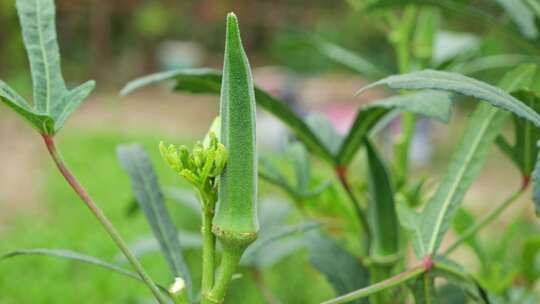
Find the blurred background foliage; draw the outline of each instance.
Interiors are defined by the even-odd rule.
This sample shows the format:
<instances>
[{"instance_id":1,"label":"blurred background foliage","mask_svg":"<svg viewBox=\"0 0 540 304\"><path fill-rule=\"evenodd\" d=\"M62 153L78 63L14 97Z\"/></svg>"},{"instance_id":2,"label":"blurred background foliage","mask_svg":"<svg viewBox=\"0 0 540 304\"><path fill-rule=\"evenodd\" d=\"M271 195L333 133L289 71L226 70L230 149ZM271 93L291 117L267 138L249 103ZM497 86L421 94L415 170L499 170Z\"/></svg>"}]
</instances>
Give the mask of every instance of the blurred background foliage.
<instances>
[{"instance_id":1,"label":"blurred background foliage","mask_svg":"<svg viewBox=\"0 0 540 304\"><path fill-rule=\"evenodd\" d=\"M58 136L66 160L128 240L135 241L150 232L141 214L129 216L127 210L132 197L128 179L118 166L114 150L119 143L141 141L149 152L164 186L178 185L178 178L163 165L157 153L158 140L189 143L205 132L217 109L214 97L172 95L160 86L119 101L118 90L130 79L149 73L177 67L221 67L224 41L224 20L227 12L234 11L239 16L244 44L260 83L274 93L274 85L285 100L299 99L295 108L324 110L341 131L340 120L350 120L359 105L352 95L366 80L350 67L336 64L315 47L313 41L327 41L360 55L388 73L398 73L396 55L389 39L388 10L366 9L372 3L392 4L390 11L397 16L403 15L402 4L408 0L355 0L339 1L317 0L214 1L208 0L114 0L57 0L57 27L66 79L78 83L87 79L97 79L98 91L73 119L71 128ZM74 249L118 262L117 251L47 160L39 158L40 146L31 144L36 138L3 107L0 111L0 142L7 143L0 146L0 179L4 181L0 189L0 227L0 254L21 247L49 247ZM36 303L107 303L139 303L147 294L138 284L100 270L64 261L34 258L9 261L0 265L0 304ZM513 296L514 303L533 304L537 301L530 274L524 273L524 261L537 255L539 229L528 194L526 199L478 237L487 255L478 258L469 247L457 252L457 258L467 269L476 270L480 282L494 291L508 292L499 304ZM534 34L517 39L512 34L524 31L499 0L441 0L440 3L466 5L471 11L433 8L440 29L457 35L474 46L463 56L467 59L498 54L540 55L540 39ZM241 284L233 284L230 303L262 303L264 293L256 286L263 277L266 285L282 303L314 303L335 296L332 287L310 264L307 250L299 250L260 273L244 268ZM276 187L261 181L261 192L297 208L296 212L310 215L329 224L329 231L346 239L343 243L349 252L358 251L358 225L353 216L346 196L334 179L318 196L295 201ZM21 92L31 92L28 65L13 0L0 0L0 77ZM480 215L508 192L509 180L519 186L518 171L494 148L484 173L467 198L466 207L473 215ZM433 152L427 165L413 172L415 178L430 178L426 187L432 187L467 119L459 108L449 127L434 124L424 149ZM365 162L359 156L354 163L352 182L357 192L366 193ZM326 165L314 160L311 187L327 183L334 173ZM156 252L143 257L143 262L157 279L166 277L164 263ZM197 223L190 214L169 202L176 221L182 229L197 230ZM285 132L261 114L259 121L264 137L284 137ZM285 161L274 153L279 145L275 139L260 141L262 154L272 154L271 159L282 166ZM287 74L277 86L261 67L275 66ZM502 73L492 70L471 74L494 84ZM190 249L186 255L194 272L198 272L198 250ZM451 43L439 48L449 52L462 46ZM418 59L422 57L422 49L412 49ZM436 66L444 69L450 64L443 60ZM385 93L377 92L364 98L380 97ZM528 243L533 254L526 253ZM471 105L459 102L459 107Z\"/></svg>"},{"instance_id":2,"label":"blurred background foliage","mask_svg":"<svg viewBox=\"0 0 540 304\"><path fill-rule=\"evenodd\" d=\"M125 79L153 71L159 67L160 52L168 41L194 42L198 50L206 54L199 64L218 66L221 60L223 45L223 16L230 11L234 11L241 17L244 42L255 66L269 64L286 66L302 72L320 72L334 67L308 43L310 37L320 37L354 51L358 51L382 67L394 66L392 51L386 38L385 13L371 12L362 9L369 1L364 0L330 1L320 0L224 1L119 0L115 1L89 0L58 0L57 5L57 18L60 44L63 51L63 66L70 79L96 78L101 87L123 84ZM0 0L0 67L3 77L22 86L28 83L25 74L27 65L13 0ZM501 40L498 32L479 20L457 11L445 10L442 27L453 31L484 35L481 50L485 55L523 49L508 39ZM470 1L463 0L456 2L470 3L477 9L496 17L499 22L511 23L501 6L490 0Z\"/></svg>"}]
</instances>

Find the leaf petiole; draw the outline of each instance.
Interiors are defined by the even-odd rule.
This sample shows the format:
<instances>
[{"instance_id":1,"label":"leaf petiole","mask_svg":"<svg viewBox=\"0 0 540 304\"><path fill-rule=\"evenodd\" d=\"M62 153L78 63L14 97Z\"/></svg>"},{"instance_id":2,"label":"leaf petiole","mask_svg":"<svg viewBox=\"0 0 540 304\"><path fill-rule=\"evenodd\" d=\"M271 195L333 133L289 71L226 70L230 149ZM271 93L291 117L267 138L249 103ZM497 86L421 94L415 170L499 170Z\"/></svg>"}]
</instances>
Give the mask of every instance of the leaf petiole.
<instances>
[{"instance_id":1,"label":"leaf petiole","mask_svg":"<svg viewBox=\"0 0 540 304\"><path fill-rule=\"evenodd\" d=\"M494 209L484 217L477 223L468 229L455 241L447 248L443 255L443 256L447 256L480 230L490 223L495 219L524 193L528 185L524 183L524 187L522 187L518 190L513 193Z\"/></svg>"},{"instance_id":2,"label":"leaf petiole","mask_svg":"<svg viewBox=\"0 0 540 304\"><path fill-rule=\"evenodd\" d=\"M371 248L372 231L369 225L367 217L365 213L361 208L358 201L351 188L348 180L347 173L347 166L336 166L335 171L339 181L349 197L357 215L361 225L365 232L364 251L367 255L369 255Z\"/></svg>"},{"instance_id":3,"label":"leaf petiole","mask_svg":"<svg viewBox=\"0 0 540 304\"><path fill-rule=\"evenodd\" d=\"M62 159L56 147L54 139L52 136L45 134L41 134L46 145L48 151L55 163L57 167L68 183L83 201L105 229L116 244L126 257L140 277L142 281L146 284L156 299L161 304L169 303L168 301L162 294L156 284L146 272L141 264L131 251L129 249L127 245L118 232L100 208L95 203L88 193L68 168Z\"/></svg>"},{"instance_id":4,"label":"leaf petiole","mask_svg":"<svg viewBox=\"0 0 540 304\"><path fill-rule=\"evenodd\" d=\"M401 284L420 275L424 273L428 270L422 265L410 269L395 276L371 285L367 287L360 289L330 300L326 301L320 304L336 304L347 303L354 300L369 296L388 289Z\"/></svg>"}]
</instances>

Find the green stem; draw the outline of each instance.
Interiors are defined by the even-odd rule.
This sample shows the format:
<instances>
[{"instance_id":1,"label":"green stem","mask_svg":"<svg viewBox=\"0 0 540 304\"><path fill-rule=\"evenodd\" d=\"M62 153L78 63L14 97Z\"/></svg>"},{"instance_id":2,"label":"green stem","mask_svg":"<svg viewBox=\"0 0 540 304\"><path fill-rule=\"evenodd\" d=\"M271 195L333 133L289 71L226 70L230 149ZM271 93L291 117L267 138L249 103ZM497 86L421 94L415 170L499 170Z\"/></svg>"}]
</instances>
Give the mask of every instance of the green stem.
<instances>
[{"instance_id":1,"label":"green stem","mask_svg":"<svg viewBox=\"0 0 540 304\"><path fill-rule=\"evenodd\" d=\"M395 276L371 285L369 286L352 292L341 296L334 299L323 302L322 304L336 304L345 303L365 297L369 296L374 294L388 289L401 284L413 278L414 278L427 271L424 266L417 266L417 267L410 269Z\"/></svg>"},{"instance_id":2,"label":"green stem","mask_svg":"<svg viewBox=\"0 0 540 304\"><path fill-rule=\"evenodd\" d=\"M409 46L407 42L405 41L400 41L396 43L396 49L398 65L398 71L401 73L406 73L410 71L409 52Z\"/></svg>"},{"instance_id":3,"label":"green stem","mask_svg":"<svg viewBox=\"0 0 540 304\"><path fill-rule=\"evenodd\" d=\"M231 248L224 248L221 260L220 269L215 283L212 289L209 293L203 295L203 299L201 304L221 304L224 300L224 298L230 282L239 262L243 251L235 249L234 247L232 251Z\"/></svg>"},{"instance_id":4,"label":"green stem","mask_svg":"<svg viewBox=\"0 0 540 304\"><path fill-rule=\"evenodd\" d=\"M414 6L406 6L402 19L392 25L394 29L389 39L395 48L398 66L398 70L400 74L411 72L411 65L410 42L417 10ZM398 187L404 184L408 173L409 154L410 144L413 138L415 129L416 121L414 114L410 113L403 113L401 116L401 132L394 146L395 156L394 162L397 176L396 180Z\"/></svg>"},{"instance_id":5,"label":"green stem","mask_svg":"<svg viewBox=\"0 0 540 304\"><path fill-rule=\"evenodd\" d=\"M347 173L347 167L341 166L337 166L335 170L339 180L343 188L344 188L352 203L361 225L365 232L365 244L364 249L365 255L369 255L371 248L372 231L369 225L367 217L365 213L361 208L358 201L351 188L348 180Z\"/></svg>"},{"instance_id":6,"label":"green stem","mask_svg":"<svg viewBox=\"0 0 540 304\"><path fill-rule=\"evenodd\" d=\"M396 53L399 73L406 73L411 70L410 61L410 44L412 32L414 27L414 23L416 19L417 8L412 5L408 5L405 9L401 20L395 21L391 23L392 31L390 35L390 41L394 46Z\"/></svg>"},{"instance_id":7,"label":"green stem","mask_svg":"<svg viewBox=\"0 0 540 304\"><path fill-rule=\"evenodd\" d=\"M374 264L370 269L370 283L374 284L385 279L389 277L391 273L391 266L380 265ZM370 295L370 304L383 304L389 302L389 296L388 292L384 291L380 292Z\"/></svg>"},{"instance_id":8,"label":"green stem","mask_svg":"<svg viewBox=\"0 0 540 304\"><path fill-rule=\"evenodd\" d=\"M405 183L408 172L409 166L409 156L410 144L414 136L414 132L416 123L416 119L414 114L410 113L402 113L401 118L401 133L398 138L396 142L394 147L395 151L395 160L394 160L396 172L396 180L399 188Z\"/></svg>"},{"instance_id":9,"label":"green stem","mask_svg":"<svg viewBox=\"0 0 540 304\"><path fill-rule=\"evenodd\" d=\"M463 243L478 232L480 230L490 223L495 219L508 207L515 201L525 192L526 186L524 186L512 194L507 198L499 205L484 217L478 222L465 231L457 240L448 247L443 255L446 256L448 255L456 249Z\"/></svg>"},{"instance_id":10,"label":"green stem","mask_svg":"<svg viewBox=\"0 0 540 304\"><path fill-rule=\"evenodd\" d=\"M161 304L169 303L168 301L162 294L155 283L145 271L142 265L129 249L127 245L103 212L96 204L85 189L71 172L63 161L56 147L54 139L51 135L42 134L45 143L48 151L62 175L77 194L83 201L98 220L134 268L142 280L148 287L156 299Z\"/></svg>"},{"instance_id":11,"label":"green stem","mask_svg":"<svg viewBox=\"0 0 540 304\"><path fill-rule=\"evenodd\" d=\"M203 238L202 273L202 279L201 292L204 294L210 292L211 289L214 283L215 257L215 247L216 241L215 236L212 231L212 221L214 213L214 207L215 203L207 198L203 200L202 226L201 230ZM201 197L205 197L203 193L201 191Z\"/></svg>"}]
</instances>

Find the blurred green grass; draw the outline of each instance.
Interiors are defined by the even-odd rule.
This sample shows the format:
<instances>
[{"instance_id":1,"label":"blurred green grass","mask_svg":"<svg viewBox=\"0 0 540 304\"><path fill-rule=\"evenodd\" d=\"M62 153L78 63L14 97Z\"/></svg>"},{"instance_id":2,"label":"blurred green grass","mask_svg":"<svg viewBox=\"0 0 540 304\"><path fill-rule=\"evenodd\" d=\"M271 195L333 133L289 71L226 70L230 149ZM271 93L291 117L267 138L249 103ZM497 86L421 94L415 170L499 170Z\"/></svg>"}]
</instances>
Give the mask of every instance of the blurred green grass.
<instances>
[{"instance_id":1,"label":"blurred green grass","mask_svg":"<svg viewBox=\"0 0 540 304\"><path fill-rule=\"evenodd\" d=\"M140 303L140 299L149 299L150 295L144 285L117 274L90 266L49 257L19 257L0 262L0 304L38 303ZM166 166L162 166L157 149L158 139L155 135L114 133L107 131L78 131L67 131L60 137L58 144L66 162L128 242L151 232L142 214L127 217L128 203L132 197L128 178L117 162L115 149L118 144L137 142L143 144L153 160L162 185L175 185L180 181ZM58 248L74 250L115 263L119 252L101 227L55 169L50 161L46 170L46 181L42 191L39 195L38 210L21 210L0 236L0 254L19 248ZM331 287L308 265L306 252L298 252L264 273L264 277L269 287L283 303L313 303L332 296ZM250 273L244 270L243 277L231 285L228 303L264 303L262 296L254 284ZM171 279L167 267L159 253L143 257L142 262L156 280L167 286ZM179 205L168 204L177 226L197 231L197 219L190 212L184 212ZM186 252L194 281L197 286L200 276L198 251ZM179 143L178 140L164 138L170 142ZM315 286L309 290L302 287Z\"/></svg>"}]
</instances>

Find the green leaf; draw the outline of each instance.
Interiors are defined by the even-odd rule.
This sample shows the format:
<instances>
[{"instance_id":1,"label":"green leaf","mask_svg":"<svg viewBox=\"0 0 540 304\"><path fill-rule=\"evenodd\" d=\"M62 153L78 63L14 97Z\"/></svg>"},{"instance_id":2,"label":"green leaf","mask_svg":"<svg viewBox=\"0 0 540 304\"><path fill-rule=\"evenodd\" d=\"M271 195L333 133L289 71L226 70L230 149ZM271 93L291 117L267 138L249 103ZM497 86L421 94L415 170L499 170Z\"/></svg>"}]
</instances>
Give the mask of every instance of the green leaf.
<instances>
[{"instance_id":1,"label":"green leaf","mask_svg":"<svg viewBox=\"0 0 540 304\"><path fill-rule=\"evenodd\" d=\"M304 145L298 142L291 142L286 145L286 154L292 162L296 178L296 186L300 193L308 193L309 186L311 179L311 173L310 160L309 155Z\"/></svg>"},{"instance_id":2,"label":"green leaf","mask_svg":"<svg viewBox=\"0 0 540 304\"><path fill-rule=\"evenodd\" d=\"M533 285L540 277L540 236L535 236L526 240L523 246L522 257L522 272L525 278Z\"/></svg>"},{"instance_id":3,"label":"green leaf","mask_svg":"<svg viewBox=\"0 0 540 304\"><path fill-rule=\"evenodd\" d=\"M24 42L30 63L34 92L33 99L36 110L41 113L50 113L55 103L63 99L68 92L61 73L59 48L56 35L55 14L55 6L53 0L17 0L16 4L22 28Z\"/></svg>"},{"instance_id":4,"label":"green leaf","mask_svg":"<svg viewBox=\"0 0 540 304\"><path fill-rule=\"evenodd\" d=\"M435 194L428 202L421 215L422 219L421 228L425 250L424 254L432 254L436 252L466 193L479 173L482 167L489 148L501 130L508 113L496 109L487 104L480 104L471 117L468 125L453 155L447 170Z\"/></svg>"},{"instance_id":5,"label":"green leaf","mask_svg":"<svg viewBox=\"0 0 540 304\"><path fill-rule=\"evenodd\" d=\"M431 118L443 123L448 123L452 113L452 102L451 95L445 92L430 91L420 92L395 96L374 102L367 107L377 107L391 109L396 109L402 112L408 112L429 118Z\"/></svg>"},{"instance_id":6,"label":"green leaf","mask_svg":"<svg viewBox=\"0 0 540 304\"><path fill-rule=\"evenodd\" d=\"M157 252L161 252L161 247L159 242L154 235L146 235L139 238L132 242L128 246L133 254L137 257L142 257ZM200 233L183 230L179 230L177 236L181 242L183 250L196 249L202 248L202 238ZM124 255L118 254L115 258L120 262L127 263L128 261Z\"/></svg>"},{"instance_id":7,"label":"green leaf","mask_svg":"<svg viewBox=\"0 0 540 304\"><path fill-rule=\"evenodd\" d=\"M356 117L350 130L343 140L341 145L337 154L337 160L339 164L349 164L353 159L364 140L370 133L370 132L385 115L394 110L413 113L436 119L442 122L448 122L451 115L451 111L452 101L449 94L443 92L428 91L394 96L374 102L358 110Z\"/></svg>"},{"instance_id":8,"label":"green leaf","mask_svg":"<svg viewBox=\"0 0 540 304\"><path fill-rule=\"evenodd\" d=\"M499 135L496 139L496 143L500 150L518 167L520 166L517 155L515 155L514 147L512 147L508 141L507 141L503 135Z\"/></svg>"},{"instance_id":9,"label":"green leaf","mask_svg":"<svg viewBox=\"0 0 540 304\"><path fill-rule=\"evenodd\" d=\"M306 122L312 131L313 131L320 141L325 147L332 155L336 155L342 141L342 137L337 131L334 127L331 122L324 114L315 112L309 114L306 118Z\"/></svg>"},{"instance_id":10,"label":"green leaf","mask_svg":"<svg viewBox=\"0 0 540 304\"><path fill-rule=\"evenodd\" d=\"M534 167L538 152L538 148L536 146L536 142L540 140L540 129L537 128L530 122L513 115L515 139L515 143L513 147L513 152L512 154L523 176L527 178L531 176ZM532 92L523 91L519 91L513 94L515 97L521 100L528 106L532 108L540 114L540 98Z\"/></svg>"},{"instance_id":11,"label":"green leaf","mask_svg":"<svg viewBox=\"0 0 540 304\"><path fill-rule=\"evenodd\" d=\"M414 298L415 300L415 304L434 304L439 303L437 293L434 282L434 277L431 272L426 272L421 275L409 284Z\"/></svg>"},{"instance_id":12,"label":"green leaf","mask_svg":"<svg viewBox=\"0 0 540 304\"><path fill-rule=\"evenodd\" d=\"M453 222L453 228L459 236L463 235L469 228L475 225L476 221L473 215L464 209L460 208L457 213L454 221ZM484 252L482 248L476 235L472 235L465 240L465 244L471 247L477 256L479 261L482 266L485 266L486 261L486 257Z\"/></svg>"},{"instance_id":13,"label":"green leaf","mask_svg":"<svg viewBox=\"0 0 540 304\"><path fill-rule=\"evenodd\" d=\"M291 254L305 247L305 243L303 233L321 226L314 222L304 222L296 224L288 224L288 220L293 210L288 204L269 198L265 198L261 203L258 212L261 226L257 240L247 248L241 259L241 264L250 267L255 267L261 269L270 267Z\"/></svg>"},{"instance_id":14,"label":"green leaf","mask_svg":"<svg viewBox=\"0 0 540 304\"><path fill-rule=\"evenodd\" d=\"M521 90L529 90L532 84L536 74L537 68L537 64L522 64L506 73L501 80L499 84L499 87L508 92L513 92Z\"/></svg>"},{"instance_id":15,"label":"green leaf","mask_svg":"<svg viewBox=\"0 0 540 304\"><path fill-rule=\"evenodd\" d=\"M480 39L474 35L470 33L443 31L438 31L435 38L433 54L432 66L442 66L449 63L452 67L453 62L463 57L470 57L467 55L475 52L478 48L480 43Z\"/></svg>"},{"instance_id":16,"label":"green leaf","mask_svg":"<svg viewBox=\"0 0 540 304\"><path fill-rule=\"evenodd\" d=\"M174 80L174 91L179 92L186 92L198 94L220 94L221 86L221 72L209 69L180 69L166 72L153 74L131 81L122 89L121 94L126 95L148 85ZM264 109L276 117L289 127L300 140L312 151L327 160L332 160L332 154L328 151L308 125L294 112L290 109L287 103L272 96L260 88L255 87L255 98L258 106Z\"/></svg>"},{"instance_id":17,"label":"green leaf","mask_svg":"<svg viewBox=\"0 0 540 304\"><path fill-rule=\"evenodd\" d=\"M441 304L467 303L467 297L464 291L458 286L454 284L450 283L446 283L439 287L437 291L437 295L438 299Z\"/></svg>"},{"instance_id":18,"label":"green leaf","mask_svg":"<svg viewBox=\"0 0 540 304\"><path fill-rule=\"evenodd\" d=\"M258 250L256 251L250 251L249 255L246 258L242 257L241 264L243 266L253 267L259 269L268 269L282 261L286 258L305 248L305 242L304 237L300 235L301 236L288 236L282 239L270 243L265 246L263 251Z\"/></svg>"},{"instance_id":19,"label":"green leaf","mask_svg":"<svg viewBox=\"0 0 540 304\"><path fill-rule=\"evenodd\" d=\"M279 187L293 197L297 196L296 190L292 184L276 165L268 158L259 158L259 164L258 173L259 177L268 182Z\"/></svg>"},{"instance_id":20,"label":"green leaf","mask_svg":"<svg viewBox=\"0 0 540 304\"><path fill-rule=\"evenodd\" d=\"M530 121L540 128L540 115L530 108L503 90L478 80L465 76L456 73L431 70L424 70L424 71L392 76L385 78L367 86L358 91L359 94L370 88L380 85L386 85L393 89L412 90L427 89L447 91L477 98L479 100L485 101L494 106L502 108ZM502 87L508 91L513 91L505 87Z\"/></svg>"},{"instance_id":21,"label":"green leaf","mask_svg":"<svg viewBox=\"0 0 540 304\"><path fill-rule=\"evenodd\" d=\"M425 192L427 177L423 176L417 180L409 185L404 185L399 191L398 195L402 196L405 199L407 206L412 208L417 207L423 205L424 201Z\"/></svg>"},{"instance_id":22,"label":"green leaf","mask_svg":"<svg viewBox=\"0 0 540 304\"><path fill-rule=\"evenodd\" d=\"M245 266L254 266L258 268L266 268L270 267L284 258L298 250L305 247L305 243L303 237L290 237L319 227L320 224L312 222L308 222L295 225L277 226L265 229L265 231L261 233L259 238L249 247L247 249L242 257L241 264Z\"/></svg>"},{"instance_id":23,"label":"green leaf","mask_svg":"<svg viewBox=\"0 0 540 304\"><path fill-rule=\"evenodd\" d=\"M329 59L359 73L361 75L370 78L378 78L387 75L388 73L372 63L367 59L360 55L344 48L336 44L320 39L314 39L313 42L314 46L318 49L320 53Z\"/></svg>"},{"instance_id":24,"label":"green leaf","mask_svg":"<svg viewBox=\"0 0 540 304\"><path fill-rule=\"evenodd\" d=\"M162 251L174 277L180 277L184 279L189 293L191 296L191 277L188 269L182 254L182 248L178 239L176 229L168 212L164 202L164 198L150 160L143 148L139 145L124 145L118 147L117 152L119 160L131 179L134 194L149 223L156 238L159 242Z\"/></svg>"},{"instance_id":25,"label":"green leaf","mask_svg":"<svg viewBox=\"0 0 540 304\"><path fill-rule=\"evenodd\" d=\"M57 104L53 107L51 111L51 115L55 118L55 132L59 131L62 128L66 121L73 113L85 100L95 88L95 81L88 81L83 84L79 86L72 90L63 97L62 102Z\"/></svg>"},{"instance_id":26,"label":"green leaf","mask_svg":"<svg viewBox=\"0 0 540 304\"><path fill-rule=\"evenodd\" d=\"M535 16L532 10L521 0L495 0L496 4L497 3L503 8L520 31L522 35L529 39L537 38L538 32L535 21Z\"/></svg>"},{"instance_id":27,"label":"green leaf","mask_svg":"<svg viewBox=\"0 0 540 304\"><path fill-rule=\"evenodd\" d=\"M0 261L10 258L24 256L30 256L34 255L55 257L63 259L71 260L96 266L118 273L138 281L143 282L139 275L133 272L124 269L118 266L107 262L92 256L81 254L70 250L58 249L19 249L0 256ZM159 286L161 289L166 291L166 288Z\"/></svg>"},{"instance_id":28,"label":"green leaf","mask_svg":"<svg viewBox=\"0 0 540 304\"><path fill-rule=\"evenodd\" d=\"M534 162L536 157L537 151L535 144L540 138L540 130L527 121L514 114L513 116L515 140L515 143L512 147L501 134L497 139L497 144L502 151L515 163L520 170L525 180L528 180L534 168ZM537 64L523 64L506 74L504 78L501 82L509 91L514 92L512 95L521 100L528 106L538 113L540 109L540 98L530 90L537 71Z\"/></svg>"},{"instance_id":29,"label":"green leaf","mask_svg":"<svg viewBox=\"0 0 540 304\"><path fill-rule=\"evenodd\" d=\"M368 217L372 228L373 240L373 245L371 254L374 259L383 258L387 256L393 256L397 254L399 250L399 227L394 198L394 188L389 173L388 169L383 159L370 142L366 139L366 144L368 167L368 185L370 197L370 202L368 205Z\"/></svg>"},{"instance_id":30,"label":"green leaf","mask_svg":"<svg viewBox=\"0 0 540 304\"><path fill-rule=\"evenodd\" d=\"M175 80L174 87L173 87L175 91L182 91L192 93L219 94L221 87L221 73L217 70L205 68L200 68L196 69L181 69L151 74L132 80L124 86L120 93L122 96L126 96L146 86L157 84L167 81Z\"/></svg>"},{"instance_id":31,"label":"green leaf","mask_svg":"<svg viewBox=\"0 0 540 304\"><path fill-rule=\"evenodd\" d=\"M329 180L319 183L312 187L312 178L309 160L309 156L304 145L299 142L286 143L285 150L285 156L288 158L279 163L286 163L286 166L277 166L274 161L265 157L259 158L259 177L270 183L279 187L296 200L301 201L318 195L330 185L331 181ZM290 167L293 169L295 180L291 181L288 177L287 172L284 167Z\"/></svg>"},{"instance_id":32,"label":"green leaf","mask_svg":"<svg viewBox=\"0 0 540 304\"><path fill-rule=\"evenodd\" d=\"M56 35L55 14L54 0L16 0L16 6L22 28L24 43L29 59L33 85L33 105L31 105L0 80L0 100L3 102L29 122L42 134L54 135L62 128L67 119L89 94L93 90L95 85L93 81L88 82L72 91L67 90L61 71L59 48Z\"/></svg>"},{"instance_id":33,"label":"green leaf","mask_svg":"<svg viewBox=\"0 0 540 304\"><path fill-rule=\"evenodd\" d=\"M396 206L396 210L399 221L403 228L407 231L412 243L414 252L417 257L422 257L426 251L425 246L423 241L423 237L421 227L421 215L414 210L410 208L403 203L398 203Z\"/></svg>"},{"instance_id":34,"label":"green leaf","mask_svg":"<svg viewBox=\"0 0 540 304\"><path fill-rule=\"evenodd\" d=\"M197 197L194 192L190 189L179 188L173 187L166 187L164 190L164 194L166 198L178 203L178 204L191 210L197 215L201 215L202 211L201 209L201 205Z\"/></svg>"},{"instance_id":35,"label":"green leaf","mask_svg":"<svg viewBox=\"0 0 540 304\"><path fill-rule=\"evenodd\" d=\"M49 134L54 131L54 122L52 118L47 115L36 114L34 110L30 107L26 101L6 84L2 81L0 81L0 101L4 102L6 105L18 113L32 125L37 130L44 133Z\"/></svg>"},{"instance_id":36,"label":"green leaf","mask_svg":"<svg viewBox=\"0 0 540 304\"><path fill-rule=\"evenodd\" d=\"M536 56L531 56L515 54L500 54L474 58L468 61L461 62L454 64L450 67L450 70L462 74L469 75L492 69L503 68L508 68L517 66L520 64L527 63L531 62L540 63L540 58Z\"/></svg>"},{"instance_id":37,"label":"green leaf","mask_svg":"<svg viewBox=\"0 0 540 304\"><path fill-rule=\"evenodd\" d=\"M369 9L383 9L391 7L403 7L412 4L439 7L442 12L455 14L465 18L473 19L477 22L483 23L502 37L519 46L530 51L538 53L536 44L529 42L518 30L513 27L508 27L507 23L501 21L499 16L494 16L474 5L472 5L467 1L443 0L376 0L368 2L366 6Z\"/></svg>"},{"instance_id":38,"label":"green leaf","mask_svg":"<svg viewBox=\"0 0 540 304\"><path fill-rule=\"evenodd\" d=\"M460 287L475 303L488 304L489 302L486 292L483 290L475 279L464 271L459 265L452 261L438 257L436 259L432 273L433 277L438 277L446 279L450 283L454 284Z\"/></svg>"},{"instance_id":39,"label":"green leaf","mask_svg":"<svg viewBox=\"0 0 540 304\"><path fill-rule=\"evenodd\" d=\"M318 231L312 231L307 234L307 244L310 256L310 262L328 281L333 287L337 295L345 294L369 285L369 273L368 269L359 263L358 259L340 246L332 239ZM367 303L366 299L352 301L349 303Z\"/></svg>"},{"instance_id":40,"label":"green leaf","mask_svg":"<svg viewBox=\"0 0 540 304\"><path fill-rule=\"evenodd\" d=\"M538 151L535 144L540 138L540 130L534 126L531 122L521 118L513 114L515 144L512 146L506 141L502 135L497 138L497 143L499 147L519 168L525 181L529 179L534 168L534 164ZM535 93L530 90L537 72L537 64L523 64L506 74L504 78L501 82L507 90L513 92L513 96L524 102L524 104L533 109L536 113L540 113L540 97Z\"/></svg>"},{"instance_id":41,"label":"green leaf","mask_svg":"<svg viewBox=\"0 0 540 304\"><path fill-rule=\"evenodd\" d=\"M537 158L535 168L532 174L533 186L533 199L535 206L536 216L540 218L540 152L537 156ZM537 147L540 148L540 141L537 142Z\"/></svg>"},{"instance_id":42,"label":"green leaf","mask_svg":"<svg viewBox=\"0 0 540 304\"><path fill-rule=\"evenodd\" d=\"M537 18L540 18L540 1L538 0L525 0L526 5L530 8L531 11L535 14Z\"/></svg>"}]
</instances>

